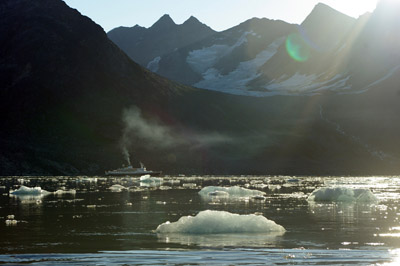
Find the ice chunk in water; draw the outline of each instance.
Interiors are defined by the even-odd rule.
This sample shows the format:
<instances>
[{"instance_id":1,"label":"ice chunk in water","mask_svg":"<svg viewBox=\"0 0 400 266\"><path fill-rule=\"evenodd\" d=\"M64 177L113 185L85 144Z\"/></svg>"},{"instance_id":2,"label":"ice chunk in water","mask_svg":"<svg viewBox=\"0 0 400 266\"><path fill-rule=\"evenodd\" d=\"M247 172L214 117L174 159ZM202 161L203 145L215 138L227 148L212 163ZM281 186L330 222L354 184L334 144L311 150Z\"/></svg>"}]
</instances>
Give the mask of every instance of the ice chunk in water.
<instances>
[{"instance_id":1,"label":"ice chunk in water","mask_svg":"<svg viewBox=\"0 0 400 266\"><path fill-rule=\"evenodd\" d=\"M152 177L149 175L144 175L140 177L140 186L143 187L153 187L160 186L162 184L163 180L162 178Z\"/></svg>"},{"instance_id":2,"label":"ice chunk in water","mask_svg":"<svg viewBox=\"0 0 400 266\"><path fill-rule=\"evenodd\" d=\"M152 177L149 175L144 175L140 177L140 182L143 183L160 183L164 180L162 178Z\"/></svg>"},{"instance_id":3,"label":"ice chunk in water","mask_svg":"<svg viewBox=\"0 0 400 266\"><path fill-rule=\"evenodd\" d=\"M16 220L6 220L5 222L6 226L13 226L17 225L18 221Z\"/></svg>"},{"instance_id":4,"label":"ice chunk in water","mask_svg":"<svg viewBox=\"0 0 400 266\"><path fill-rule=\"evenodd\" d=\"M308 201L325 202L356 202L373 203L378 201L377 197L368 189L363 188L359 188L353 189L355 188L341 187L325 187L323 188L319 188L313 191L309 197L308 196Z\"/></svg>"},{"instance_id":5,"label":"ice chunk in water","mask_svg":"<svg viewBox=\"0 0 400 266\"><path fill-rule=\"evenodd\" d=\"M127 190L127 188L121 185L117 184L115 184L108 188L110 190L113 192L122 192L123 190Z\"/></svg>"},{"instance_id":6,"label":"ice chunk in water","mask_svg":"<svg viewBox=\"0 0 400 266\"><path fill-rule=\"evenodd\" d=\"M236 186L232 187L225 187L211 186L207 186L209 187L204 187L199 193L201 196L206 198L211 197L250 197L261 196L265 195L265 192L254 190L244 188Z\"/></svg>"},{"instance_id":7,"label":"ice chunk in water","mask_svg":"<svg viewBox=\"0 0 400 266\"><path fill-rule=\"evenodd\" d=\"M33 195L37 196L49 194L51 192L45 191L47 190L42 190L41 187L36 187L32 188L21 185L22 186L18 189L14 191L11 191L10 194L15 195Z\"/></svg>"},{"instance_id":8,"label":"ice chunk in water","mask_svg":"<svg viewBox=\"0 0 400 266\"><path fill-rule=\"evenodd\" d=\"M57 195L68 194L74 194L72 195L76 194L76 190L73 189L69 190L63 190L61 189L56 191L53 193Z\"/></svg>"},{"instance_id":9,"label":"ice chunk in water","mask_svg":"<svg viewBox=\"0 0 400 266\"><path fill-rule=\"evenodd\" d=\"M196 216L183 216L176 222L170 223L169 221L158 226L156 230L157 233L174 233L197 234L216 234L239 233L258 233L281 232L285 232L284 227L275 223L274 221L268 219L263 216L251 214L249 215L243 215L235 214L224 211L219 211L208 210L199 212Z\"/></svg>"}]
</instances>

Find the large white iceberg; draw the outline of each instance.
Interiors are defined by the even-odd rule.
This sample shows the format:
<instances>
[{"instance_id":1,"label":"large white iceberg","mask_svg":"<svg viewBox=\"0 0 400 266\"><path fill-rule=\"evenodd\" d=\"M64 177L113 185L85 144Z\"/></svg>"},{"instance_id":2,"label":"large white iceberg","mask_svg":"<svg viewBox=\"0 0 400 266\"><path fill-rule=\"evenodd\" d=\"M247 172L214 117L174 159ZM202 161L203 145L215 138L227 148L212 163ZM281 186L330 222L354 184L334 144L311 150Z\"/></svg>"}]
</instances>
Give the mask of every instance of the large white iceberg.
<instances>
[{"instance_id":1,"label":"large white iceberg","mask_svg":"<svg viewBox=\"0 0 400 266\"><path fill-rule=\"evenodd\" d=\"M377 197L368 189L364 188L335 187L325 187L323 188L319 188L313 191L309 197L308 196L308 201L321 202L352 202L369 203L373 203L378 201Z\"/></svg>"},{"instance_id":2,"label":"large white iceberg","mask_svg":"<svg viewBox=\"0 0 400 266\"><path fill-rule=\"evenodd\" d=\"M211 186L207 186L209 187L205 187L200 191L198 192L201 196L206 198L215 197L227 197L234 198L247 197L251 197L262 196L266 193L258 190L253 190L240 187L236 186L232 187L225 187Z\"/></svg>"},{"instance_id":3,"label":"large white iceberg","mask_svg":"<svg viewBox=\"0 0 400 266\"><path fill-rule=\"evenodd\" d=\"M199 212L196 216L183 216L176 222L171 223L167 222L162 224L157 227L156 232L161 234L168 233L199 234L219 234L242 233L258 233L285 232L284 227L275 223L275 222L264 217L264 216L252 214L248 215L243 215L235 214L224 211L219 211L207 210Z\"/></svg>"},{"instance_id":4,"label":"large white iceberg","mask_svg":"<svg viewBox=\"0 0 400 266\"><path fill-rule=\"evenodd\" d=\"M18 189L13 191L10 191L10 194L15 195L25 195L40 196L49 194L51 192L49 192L40 188L42 187L34 187L32 188L21 185L22 186Z\"/></svg>"}]
</instances>

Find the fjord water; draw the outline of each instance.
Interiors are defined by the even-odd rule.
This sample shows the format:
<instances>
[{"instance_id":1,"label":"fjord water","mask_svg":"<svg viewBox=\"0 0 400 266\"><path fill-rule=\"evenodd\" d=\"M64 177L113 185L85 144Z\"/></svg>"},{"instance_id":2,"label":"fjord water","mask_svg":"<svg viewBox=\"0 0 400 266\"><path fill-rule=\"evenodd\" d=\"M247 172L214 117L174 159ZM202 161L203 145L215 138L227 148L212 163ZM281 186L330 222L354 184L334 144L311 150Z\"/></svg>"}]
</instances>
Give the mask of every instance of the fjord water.
<instances>
[{"instance_id":1,"label":"fjord water","mask_svg":"<svg viewBox=\"0 0 400 266\"><path fill-rule=\"evenodd\" d=\"M275 177L165 177L163 182L141 183L139 178L66 177L3 177L0 182L0 264L25 264L52 265L57 264L98 265L113 264L168 265L173 264L190 265L258 265L262 264L275 265L293 264L298 265L396 265L400 260L400 212L399 207L400 177ZM259 214L286 228L285 234L238 233L234 234L156 234L157 226L167 221L175 222L182 216L194 216L203 210L217 210L240 214ZM378 198L378 203L330 202L311 202L306 199L316 187L336 187L369 188ZM239 186L266 192L265 198L202 198L198 193L204 186ZM39 186L43 189L51 192L63 189L70 193L53 193L46 195L24 195L14 196L9 194L9 189L18 189L21 184L30 187ZM10 224L9 219L18 221Z\"/></svg>"}]
</instances>

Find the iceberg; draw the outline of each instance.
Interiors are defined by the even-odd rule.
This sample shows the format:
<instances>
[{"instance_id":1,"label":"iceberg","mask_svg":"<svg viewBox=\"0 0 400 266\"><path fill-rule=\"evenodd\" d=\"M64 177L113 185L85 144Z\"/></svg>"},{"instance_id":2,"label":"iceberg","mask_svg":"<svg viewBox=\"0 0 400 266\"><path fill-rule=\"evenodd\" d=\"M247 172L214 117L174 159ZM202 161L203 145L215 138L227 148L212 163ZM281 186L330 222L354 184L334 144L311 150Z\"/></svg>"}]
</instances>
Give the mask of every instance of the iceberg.
<instances>
[{"instance_id":1,"label":"iceberg","mask_svg":"<svg viewBox=\"0 0 400 266\"><path fill-rule=\"evenodd\" d=\"M147 174L148 175L144 175L140 177L140 182L143 183L160 183L164 180L162 178L152 177L151 176Z\"/></svg>"},{"instance_id":2,"label":"iceberg","mask_svg":"<svg viewBox=\"0 0 400 266\"><path fill-rule=\"evenodd\" d=\"M154 187L161 186L162 182L163 182L163 178L153 177L148 174L140 177L140 186L143 187Z\"/></svg>"},{"instance_id":3,"label":"iceberg","mask_svg":"<svg viewBox=\"0 0 400 266\"><path fill-rule=\"evenodd\" d=\"M253 190L240 187L236 186L232 187L225 187L211 186L207 186L209 187L204 187L199 193L202 197L207 198L217 197L230 198L251 197L257 197L265 195L265 192L264 192L257 190Z\"/></svg>"},{"instance_id":4,"label":"iceberg","mask_svg":"<svg viewBox=\"0 0 400 266\"><path fill-rule=\"evenodd\" d=\"M308 198L308 201L321 202L346 202L353 203L351 202L368 203L373 203L378 202L377 198L369 189L363 188L334 187L322 187L324 188L319 188L313 191Z\"/></svg>"},{"instance_id":5,"label":"iceberg","mask_svg":"<svg viewBox=\"0 0 400 266\"><path fill-rule=\"evenodd\" d=\"M109 188L107 188L113 192L122 192L123 190L127 190L127 188L121 185L117 184L111 186Z\"/></svg>"},{"instance_id":6,"label":"iceberg","mask_svg":"<svg viewBox=\"0 0 400 266\"><path fill-rule=\"evenodd\" d=\"M207 210L199 212L196 216L183 216L176 222L171 223L167 222L161 224L157 227L156 232L161 234L170 233L197 234L220 234L243 233L268 233L277 232L284 233L285 231L284 227L275 223L275 222L264 217L264 216L252 214L248 215L242 215L231 213L224 211L219 211Z\"/></svg>"},{"instance_id":7,"label":"iceberg","mask_svg":"<svg viewBox=\"0 0 400 266\"><path fill-rule=\"evenodd\" d=\"M13 191L10 191L10 194L15 195L25 195L40 196L50 194L50 192L41 189L41 187L34 187L32 188L21 185L22 186L18 189Z\"/></svg>"},{"instance_id":8,"label":"iceberg","mask_svg":"<svg viewBox=\"0 0 400 266\"><path fill-rule=\"evenodd\" d=\"M70 194L74 195L76 194L76 190L72 189L70 190L66 190L60 189L58 190L54 192L52 192L56 195Z\"/></svg>"}]
</instances>

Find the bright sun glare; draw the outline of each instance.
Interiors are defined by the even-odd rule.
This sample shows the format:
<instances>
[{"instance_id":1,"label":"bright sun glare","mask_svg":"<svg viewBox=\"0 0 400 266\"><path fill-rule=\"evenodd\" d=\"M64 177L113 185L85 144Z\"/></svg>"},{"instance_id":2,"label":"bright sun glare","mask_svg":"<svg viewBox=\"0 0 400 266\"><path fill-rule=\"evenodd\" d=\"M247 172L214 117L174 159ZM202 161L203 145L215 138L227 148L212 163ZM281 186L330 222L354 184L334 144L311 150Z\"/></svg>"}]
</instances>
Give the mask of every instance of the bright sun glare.
<instances>
[{"instance_id":1,"label":"bright sun glare","mask_svg":"<svg viewBox=\"0 0 400 266\"><path fill-rule=\"evenodd\" d=\"M380 0L350 0L352 1L344 0L325 0L323 2L335 9L348 15L356 18L361 14L368 12L372 12L375 8L377 3Z\"/></svg>"},{"instance_id":2,"label":"bright sun glare","mask_svg":"<svg viewBox=\"0 0 400 266\"><path fill-rule=\"evenodd\" d=\"M368 12L372 12L376 7L377 3L382 1L386 2L390 4L391 3L398 5L400 4L400 0L357 0L353 1L339 0L326 0L325 3L338 10L346 14L357 18L359 16L355 15L358 14Z\"/></svg>"},{"instance_id":3,"label":"bright sun glare","mask_svg":"<svg viewBox=\"0 0 400 266\"><path fill-rule=\"evenodd\" d=\"M341 12L345 13L346 14L357 18L358 17L360 13L371 12L375 9L376 5L379 0L350 0L352 1L344 0L328 0L323 2L325 2L325 3ZM390 0L393 1L400 1L398 0Z\"/></svg>"}]
</instances>

